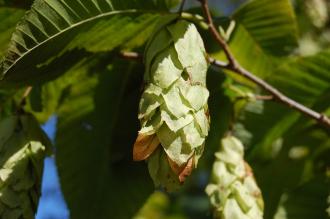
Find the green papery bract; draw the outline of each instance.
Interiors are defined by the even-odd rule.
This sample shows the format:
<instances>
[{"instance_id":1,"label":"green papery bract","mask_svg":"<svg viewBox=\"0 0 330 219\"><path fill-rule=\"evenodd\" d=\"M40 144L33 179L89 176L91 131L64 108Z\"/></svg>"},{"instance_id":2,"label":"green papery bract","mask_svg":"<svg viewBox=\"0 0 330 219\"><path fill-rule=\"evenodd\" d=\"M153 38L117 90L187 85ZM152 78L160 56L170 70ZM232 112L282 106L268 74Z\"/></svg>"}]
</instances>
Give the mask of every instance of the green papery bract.
<instances>
[{"instance_id":1,"label":"green papery bract","mask_svg":"<svg viewBox=\"0 0 330 219\"><path fill-rule=\"evenodd\" d=\"M159 113L155 113L150 119L146 120L141 120L142 122L142 127L140 131L138 132L141 134L150 135L155 134L157 130L161 127L164 121L162 119L160 114Z\"/></svg>"},{"instance_id":2,"label":"green papery bract","mask_svg":"<svg viewBox=\"0 0 330 219\"><path fill-rule=\"evenodd\" d=\"M168 191L172 191L177 190L180 184L178 178L172 170L168 162L167 157L164 151L160 148L158 148L148 159L148 167L150 175L153 180L156 187L166 186L164 187Z\"/></svg>"},{"instance_id":3,"label":"green papery bract","mask_svg":"<svg viewBox=\"0 0 330 219\"><path fill-rule=\"evenodd\" d=\"M42 176L44 158L49 150L49 142L45 135L42 131L38 123L32 115L26 114L28 115L11 116L4 119L0 122L0 150L0 218L17 219L15 218L30 219L35 218L35 213L37 208L40 195L41 178ZM11 133L7 131L11 129Z\"/></svg>"},{"instance_id":4,"label":"green papery bract","mask_svg":"<svg viewBox=\"0 0 330 219\"><path fill-rule=\"evenodd\" d=\"M162 98L155 96L157 95L146 93L144 93L142 98L141 98L139 110L140 108L140 110L138 118L141 119L150 119L154 114L157 108L162 104L163 100Z\"/></svg>"},{"instance_id":5,"label":"green papery bract","mask_svg":"<svg viewBox=\"0 0 330 219\"><path fill-rule=\"evenodd\" d=\"M177 135L176 133L171 131L166 125L164 125L158 130L157 135L166 153L169 157L172 160L179 166L181 166L185 164L193 154L193 149L190 145L185 143L182 138L181 135Z\"/></svg>"},{"instance_id":6,"label":"green papery bract","mask_svg":"<svg viewBox=\"0 0 330 219\"><path fill-rule=\"evenodd\" d=\"M187 115L178 119L168 113L168 111L164 110L162 110L161 113L161 117L164 122L165 120L166 125L168 126L171 131L176 132L191 123L194 119L192 115L191 114L187 114Z\"/></svg>"},{"instance_id":7,"label":"green papery bract","mask_svg":"<svg viewBox=\"0 0 330 219\"><path fill-rule=\"evenodd\" d=\"M175 86L173 86L169 91L162 95L164 99L164 104L170 113L177 118L183 117L184 116L188 114L191 109L192 108L190 108L184 104L184 100L181 97L179 90L180 89Z\"/></svg>"},{"instance_id":8,"label":"green papery bract","mask_svg":"<svg viewBox=\"0 0 330 219\"><path fill-rule=\"evenodd\" d=\"M209 122L207 116L205 115L205 111L207 110L203 109L194 114L195 121L196 121L200 129L202 136L205 137L208 135L209 127Z\"/></svg>"},{"instance_id":9,"label":"green papery bract","mask_svg":"<svg viewBox=\"0 0 330 219\"><path fill-rule=\"evenodd\" d=\"M209 130L209 123L207 102L209 95L206 85L206 75L208 64L205 55L205 51L203 42L195 26L187 21L169 19L164 18L163 26L158 28L147 44L144 59L146 66L145 78L146 86L140 102L139 113L139 117L142 127L138 134L149 135L156 134L162 147L152 154L148 160L149 166L149 171L154 181L156 186L174 187L170 183L180 183L176 180L170 182L164 175L172 168L177 177L182 171L181 179L184 180L186 175L190 174L189 167L185 171L184 167L190 162L194 168L202 154L204 148L205 140ZM169 158L173 163L169 166ZM157 164L154 168L150 163ZM158 160L162 158L161 162Z\"/></svg>"},{"instance_id":10,"label":"green papery bract","mask_svg":"<svg viewBox=\"0 0 330 219\"><path fill-rule=\"evenodd\" d=\"M178 58L180 62L184 68L192 67L196 67L196 65L203 64L206 66L202 71L198 73L199 77L197 78L206 78L206 73L205 68L207 68L207 64L204 56L205 52L204 44L195 26L187 21L180 21L176 23L167 27L167 28L172 36L174 42L174 46L178 54ZM203 82L202 80L198 82ZM205 61L200 61L203 60Z\"/></svg>"},{"instance_id":11,"label":"green papery bract","mask_svg":"<svg viewBox=\"0 0 330 219\"><path fill-rule=\"evenodd\" d=\"M211 183L206 188L206 193L209 195L211 203L215 210L215 214L216 218L227 219L263 219L263 202L260 189L258 187L250 169L244 160L244 148L241 142L234 137L228 136L222 140L221 148L219 152L216 153L216 160L213 166Z\"/></svg>"},{"instance_id":12,"label":"green papery bract","mask_svg":"<svg viewBox=\"0 0 330 219\"><path fill-rule=\"evenodd\" d=\"M173 43L170 33L163 27L174 21L178 16L174 14L171 15L165 16L160 19L159 20L155 26L156 28L154 32L152 34L148 42L147 43L146 48L144 54L144 62L146 67L146 71L145 75L144 80L149 82L149 75L151 64L151 63L156 55Z\"/></svg>"},{"instance_id":13,"label":"green papery bract","mask_svg":"<svg viewBox=\"0 0 330 219\"><path fill-rule=\"evenodd\" d=\"M201 85L194 85L192 86L186 87L186 89L181 89L182 92L181 93L183 97L190 106L196 111L197 111L203 108L207 103L208 97L209 97L209 93L207 89L205 89L205 87Z\"/></svg>"},{"instance_id":14,"label":"green papery bract","mask_svg":"<svg viewBox=\"0 0 330 219\"><path fill-rule=\"evenodd\" d=\"M190 124L184 127L183 127L181 136L184 142L185 143L189 145L190 145L191 148L196 148L200 146L204 143L205 139L200 132L198 127L197 127L195 122L191 122Z\"/></svg>"},{"instance_id":15,"label":"green papery bract","mask_svg":"<svg viewBox=\"0 0 330 219\"><path fill-rule=\"evenodd\" d=\"M149 72L151 65L152 62L155 56L165 49L173 43L173 41L170 34L166 30L162 30L156 35L158 39L159 40L153 40L149 45L149 52L145 54L145 60L146 70L147 74L145 76L145 80L149 80L150 77Z\"/></svg>"},{"instance_id":16,"label":"green papery bract","mask_svg":"<svg viewBox=\"0 0 330 219\"><path fill-rule=\"evenodd\" d=\"M180 77L183 70L183 69L180 63L177 59L177 55L175 49L171 46L170 45L169 49L165 50L157 56L156 56L152 66L150 76L151 74L151 81L157 85L164 89L168 88L171 85Z\"/></svg>"}]
</instances>

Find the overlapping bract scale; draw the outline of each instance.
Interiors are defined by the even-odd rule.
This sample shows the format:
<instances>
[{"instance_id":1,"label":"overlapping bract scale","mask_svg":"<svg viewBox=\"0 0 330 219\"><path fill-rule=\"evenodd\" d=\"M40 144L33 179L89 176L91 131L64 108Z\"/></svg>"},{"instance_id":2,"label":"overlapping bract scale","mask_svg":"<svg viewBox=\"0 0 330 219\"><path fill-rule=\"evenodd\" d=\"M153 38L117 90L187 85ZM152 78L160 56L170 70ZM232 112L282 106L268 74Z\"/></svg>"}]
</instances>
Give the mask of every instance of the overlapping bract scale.
<instances>
[{"instance_id":1,"label":"overlapping bract scale","mask_svg":"<svg viewBox=\"0 0 330 219\"><path fill-rule=\"evenodd\" d=\"M221 149L215 154L216 160L213 166L212 175L212 179L210 183L206 188L206 193L209 195L211 203L214 208L215 218L228 219L263 219L263 201L261 192L253 176L252 170L244 160L244 148L241 142L236 138L232 136L229 136L222 139L221 145Z\"/></svg>"},{"instance_id":2,"label":"overlapping bract scale","mask_svg":"<svg viewBox=\"0 0 330 219\"><path fill-rule=\"evenodd\" d=\"M43 160L49 150L49 141L40 128L38 123L33 116L29 114L12 116L3 119L0 123L0 218L15 219L33 219L38 206L38 201L40 196L42 172L43 170Z\"/></svg>"},{"instance_id":3,"label":"overlapping bract scale","mask_svg":"<svg viewBox=\"0 0 330 219\"><path fill-rule=\"evenodd\" d=\"M170 190L176 186L172 185L182 183L196 165L204 147L205 139L208 134L209 128L208 108L207 103L209 93L206 87L206 74L208 66L203 42L196 28L193 24L183 20L176 20L172 17L165 19L155 32L146 47L145 58L146 69L145 76L145 89L141 98L138 118L140 119L142 126L137 140L134 146L133 156L135 160L142 160L148 158L150 174L157 186L163 186ZM159 146L155 148L142 143L141 139L150 138L146 136L155 136L159 141ZM141 156L139 151L144 151L149 156Z\"/></svg>"}]
</instances>

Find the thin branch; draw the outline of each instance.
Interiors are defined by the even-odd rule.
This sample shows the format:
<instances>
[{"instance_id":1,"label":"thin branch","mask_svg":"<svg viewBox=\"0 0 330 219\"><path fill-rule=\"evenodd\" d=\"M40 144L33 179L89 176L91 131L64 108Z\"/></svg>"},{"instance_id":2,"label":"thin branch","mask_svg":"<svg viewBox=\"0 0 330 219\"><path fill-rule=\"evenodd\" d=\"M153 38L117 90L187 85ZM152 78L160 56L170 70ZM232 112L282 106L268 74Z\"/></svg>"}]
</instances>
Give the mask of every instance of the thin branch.
<instances>
[{"instance_id":1,"label":"thin branch","mask_svg":"<svg viewBox=\"0 0 330 219\"><path fill-rule=\"evenodd\" d=\"M291 108L296 110L309 117L330 128L330 119L325 115L317 112L291 99L283 94L275 88L263 80L254 75L242 67L240 65L236 60L233 55L230 51L229 47L225 40L221 37L214 24L212 18L208 4L207 0L198 0L201 4L202 8L205 13L210 32L218 43L222 48L227 58L229 63L225 64L222 62L212 59L209 61L213 64L219 67L227 69L236 73L244 77L258 85L266 91L272 95L274 100L283 104Z\"/></svg>"},{"instance_id":2,"label":"thin branch","mask_svg":"<svg viewBox=\"0 0 330 219\"><path fill-rule=\"evenodd\" d=\"M272 100L275 98L271 95L255 95L256 100Z\"/></svg>"},{"instance_id":3,"label":"thin branch","mask_svg":"<svg viewBox=\"0 0 330 219\"><path fill-rule=\"evenodd\" d=\"M302 113L311 118L316 120L320 123L330 127L330 119L324 115L314 111L295 101L286 96L266 82L239 66L239 67L234 68L230 65L224 62L215 59L209 56L208 59L209 63L215 66L226 69L230 70L237 73L258 85L271 95L260 96L256 96L256 99L261 100L274 100L286 105ZM133 60L138 60L138 61L142 60L142 55L138 53L134 52L120 52L120 56L123 58Z\"/></svg>"},{"instance_id":4,"label":"thin branch","mask_svg":"<svg viewBox=\"0 0 330 219\"><path fill-rule=\"evenodd\" d=\"M26 100L29 95L30 94L32 90L32 86L28 86L30 87L27 87L23 94L21 98L21 100L19 104L19 108L23 108L26 103Z\"/></svg>"},{"instance_id":5,"label":"thin branch","mask_svg":"<svg viewBox=\"0 0 330 219\"><path fill-rule=\"evenodd\" d=\"M254 95L250 97L248 96L237 97L238 100L255 99L253 100L273 100L274 98L273 96L269 95Z\"/></svg>"},{"instance_id":6,"label":"thin branch","mask_svg":"<svg viewBox=\"0 0 330 219\"><path fill-rule=\"evenodd\" d=\"M302 113L311 118L316 120L320 123L330 127L330 119L326 116L322 114L316 112L291 99L283 94L266 82L241 67L240 67L235 70L232 67L232 66L224 62L215 59L209 56L208 58L209 63L215 66L226 69L230 70L237 73L258 85L271 94L264 96L256 96L256 99L261 100L274 100L286 105ZM120 56L123 58L133 60L138 60L138 61L142 60L142 55L138 53L134 52L120 52Z\"/></svg>"},{"instance_id":7,"label":"thin branch","mask_svg":"<svg viewBox=\"0 0 330 219\"><path fill-rule=\"evenodd\" d=\"M212 35L217 41L223 49L227 58L228 58L229 64L230 65L238 65L237 61L235 59L231 53L229 49L229 47L225 40L221 37L216 28L213 22L212 16L208 6L207 0L197 0L201 2L202 8L207 18L207 22L209 30Z\"/></svg>"},{"instance_id":8,"label":"thin branch","mask_svg":"<svg viewBox=\"0 0 330 219\"><path fill-rule=\"evenodd\" d=\"M181 2L178 12L178 14L181 14L184 8L184 7L186 0L181 0Z\"/></svg>"},{"instance_id":9,"label":"thin branch","mask_svg":"<svg viewBox=\"0 0 330 219\"><path fill-rule=\"evenodd\" d=\"M32 90L32 86L30 86L26 88L23 94L19 103L19 105L17 105L17 109L16 113L19 114L24 114L25 110L24 112L24 107L26 104L26 100L27 98L30 94Z\"/></svg>"},{"instance_id":10,"label":"thin branch","mask_svg":"<svg viewBox=\"0 0 330 219\"><path fill-rule=\"evenodd\" d=\"M208 57L208 59L209 63L218 67L223 68L228 68L228 64L225 62L217 60L211 57Z\"/></svg>"},{"instance_id":11,"label":"thin branch","mask_svg":"<svg viewBox=\"0 0 330 219\"><path fill-rule=\"evenodd\" d=\"M135 52L131 52L121 51L119 54L120 57L125 59L134 60L142 60L142 58L143 58L141 54Z\"/></svg>"}]
</instances>

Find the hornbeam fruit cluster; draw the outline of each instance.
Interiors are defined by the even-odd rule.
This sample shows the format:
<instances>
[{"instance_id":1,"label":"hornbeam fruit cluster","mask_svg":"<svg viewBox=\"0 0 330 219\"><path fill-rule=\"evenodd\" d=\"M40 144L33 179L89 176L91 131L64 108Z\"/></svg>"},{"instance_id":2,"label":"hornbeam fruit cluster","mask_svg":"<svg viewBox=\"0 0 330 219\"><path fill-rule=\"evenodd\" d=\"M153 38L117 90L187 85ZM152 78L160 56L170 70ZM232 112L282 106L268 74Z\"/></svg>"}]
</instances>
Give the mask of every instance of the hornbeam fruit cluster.
<instances>
[{"instance_id":1,"label":"hornbeam fruit cluster","mask_svg":"<svg viewBox=\"0 0 330 219\"><path fill-rule=\"evenodd\" d=\"M147 160L148 164L149 172L156 186L164 187L168 190L173 190L185 181L185 179L197 165L198 161L201 156L204 149L205 139L208 134L209 128L208 102L209 93L206 87L206 74L208 67L204 45L202 39L194 25L184 20L179 20L170 18L158 26L147 45L144 57L146 68L144 79L146 86L140 102L138 117L142 127L138 134L133 151L133 157L135 161Z\"/></svg>"},{"instance_id":2,"label":"hornbeam fruit cluster","mask_svg":"<svg viewBox=\"0 0 330 219\"><path fill-rule=\"evenodd\" d=\"M229 136L222 139L221 147L220 151L215 154L216 159L212 171L212 179L210 183L206 188L206 192L209 196L214 209L215 218L222 219L263 219L263 201L260 189L259 189L255 180L251 169L248 164L244 160L244 148L241 142L236 138L232 136Z\"/></svg>"},{"instance_id":3,"label":"hornbeam fruit cluster","mask_svg":"<svg viewBox=\"0 0 330 219\"><path fill-rule=\"evenodd\" d=\"M12 116L2 119L0 125L0 218L14 219L18 218L27 219L31 219L35 218L35 212L36 212L41 191L41 181L43 169L43 162L49 148L50 144L46 136L42 131L38 123L33 116L29 114Z\"/></svg>"}]
</instances>

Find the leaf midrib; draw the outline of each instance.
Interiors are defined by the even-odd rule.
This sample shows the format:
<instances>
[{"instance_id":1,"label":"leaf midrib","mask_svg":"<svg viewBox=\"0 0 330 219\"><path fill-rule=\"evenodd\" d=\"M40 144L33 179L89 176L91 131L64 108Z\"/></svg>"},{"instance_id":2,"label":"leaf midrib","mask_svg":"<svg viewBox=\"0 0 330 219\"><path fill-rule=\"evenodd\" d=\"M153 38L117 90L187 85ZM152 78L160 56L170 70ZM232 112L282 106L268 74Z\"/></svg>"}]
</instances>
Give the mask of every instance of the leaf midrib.
<instances>
[{"instance_id":1,"label":"leaf midrib","mask_svg":"<svg viewBox=\"0 0 330 219\"><path fill-rule=\"evenodd\" d=\"M22 59L27 55L40 46L43 45L64 33L79 26L87 23L92 22L95 20L114 15L119 14L140 14L138 13L145 14L170 14L169 12L150 10L142 10L133 9L129 9L125 10L120 10L107 12L88 18L71 25L48 38L40 43L39 43L30 49L29 49L18 58L11 64L9 68L6 69L3 73L1 81L10 70L13 66L14 66ZM8 52L4 58L5 60ZM3 59L2 64L4 61Z\"/></svg>"}]
</instances>

